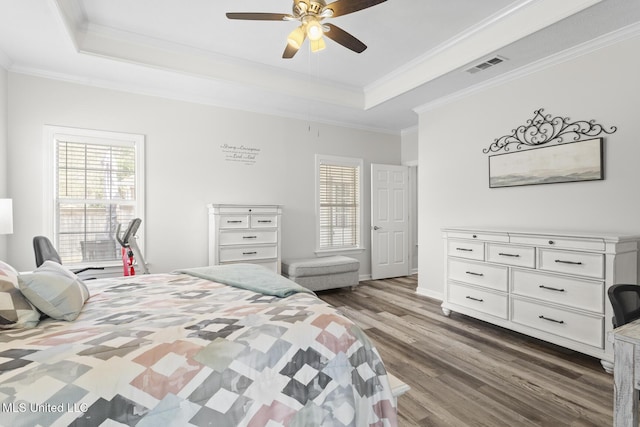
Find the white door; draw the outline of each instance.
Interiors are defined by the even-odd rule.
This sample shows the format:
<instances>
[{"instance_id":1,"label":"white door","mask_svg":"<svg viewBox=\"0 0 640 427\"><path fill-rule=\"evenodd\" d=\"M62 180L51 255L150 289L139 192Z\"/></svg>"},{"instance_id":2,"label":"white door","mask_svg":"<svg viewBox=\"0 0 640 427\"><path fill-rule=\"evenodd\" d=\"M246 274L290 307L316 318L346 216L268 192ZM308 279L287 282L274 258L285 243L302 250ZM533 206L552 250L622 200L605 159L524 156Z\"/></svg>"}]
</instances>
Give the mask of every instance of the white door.
<instances>
[{"instance_id":1,"label":"white door","mask_svg":"<svg viewBox=\"0 0 640 427\"><path fill-rule=\"evenodd\" d=\"M408 252L409 238L408 197L408 167L393 165L371 164L371 217L372 279L377 279L409 275L409 256Z\"/></svg>"}]
</instances>

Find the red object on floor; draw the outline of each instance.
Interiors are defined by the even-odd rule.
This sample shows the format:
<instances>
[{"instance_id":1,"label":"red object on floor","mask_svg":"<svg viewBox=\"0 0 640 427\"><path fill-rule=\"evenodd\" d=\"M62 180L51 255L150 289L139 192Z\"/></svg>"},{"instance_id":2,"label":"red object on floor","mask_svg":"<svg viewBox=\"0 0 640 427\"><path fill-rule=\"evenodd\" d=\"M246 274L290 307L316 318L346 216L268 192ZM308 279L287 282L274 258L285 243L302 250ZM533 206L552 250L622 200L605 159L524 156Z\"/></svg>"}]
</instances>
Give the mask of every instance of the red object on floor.
<instances>
[{"instance_id":1,"label":"red object on floor","mask_svg":"<svg viewBox=\"0 0 640 427\"><path fill-rule=\"evenodd\" d=\"M135 270L133 265L134 263L134 256L133 252L130 248L126 247L122 247L121 250L123 264L124 276L135 276Z\"/></svg>"}]
</instances>

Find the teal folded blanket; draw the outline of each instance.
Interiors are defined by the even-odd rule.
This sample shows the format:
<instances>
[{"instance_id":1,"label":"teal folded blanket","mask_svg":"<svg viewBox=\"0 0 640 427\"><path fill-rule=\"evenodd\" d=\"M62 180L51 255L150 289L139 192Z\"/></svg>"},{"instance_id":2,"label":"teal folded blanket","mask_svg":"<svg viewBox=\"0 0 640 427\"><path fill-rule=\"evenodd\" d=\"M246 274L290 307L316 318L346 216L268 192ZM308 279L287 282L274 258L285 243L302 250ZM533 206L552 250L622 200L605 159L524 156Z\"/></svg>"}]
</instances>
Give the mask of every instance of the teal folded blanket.
<instances>
[{"instance_id":1,"label":"teal folded blanket","mask_svg":"<svg viewBox=\"0 0 640 427\"><path fill-rule=\"evenodd\" d=\"M263 266L252 264L238 263L240 264L229 264L176 270L175 273L182 273L209 280L271 296L286 297L298 293L307 293L314 294L313 292L282 276L277 274Z\"/></svg>"}]
</instances>

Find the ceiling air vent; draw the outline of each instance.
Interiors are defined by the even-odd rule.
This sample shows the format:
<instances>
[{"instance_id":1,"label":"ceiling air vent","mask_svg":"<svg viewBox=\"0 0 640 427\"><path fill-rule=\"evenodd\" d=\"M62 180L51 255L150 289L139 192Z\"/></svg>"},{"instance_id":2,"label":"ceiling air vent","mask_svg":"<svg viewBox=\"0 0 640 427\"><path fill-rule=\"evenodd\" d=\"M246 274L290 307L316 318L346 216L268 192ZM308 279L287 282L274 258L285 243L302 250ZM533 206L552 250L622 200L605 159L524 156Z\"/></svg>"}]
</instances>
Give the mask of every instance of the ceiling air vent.
<instances>
[{"instance_id":1,"label":"ceiling air vent","mask_svg":"<svg viewBox=\"0 0 640 427\"><path fill-rule=\"evenodd\" d=\"M506 61L506 58L498 56L496 56L474 66L466 70L468 72L473 74L482 71Z\"/></svg>"}]
</instances>

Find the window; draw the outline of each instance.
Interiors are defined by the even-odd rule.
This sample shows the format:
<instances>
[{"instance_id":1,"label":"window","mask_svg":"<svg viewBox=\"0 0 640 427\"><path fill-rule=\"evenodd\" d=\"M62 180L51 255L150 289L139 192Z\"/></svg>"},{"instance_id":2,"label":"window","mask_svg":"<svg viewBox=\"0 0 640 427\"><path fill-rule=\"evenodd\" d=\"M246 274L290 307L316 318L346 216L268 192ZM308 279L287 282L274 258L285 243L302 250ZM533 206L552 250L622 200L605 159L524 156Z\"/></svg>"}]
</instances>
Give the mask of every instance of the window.
<instances>
[{"instance_id":1,"label":"window","mask_svg":"<svg viewBox=\"0 0 640 427\"><path fill-rule=\"evenodd\" d=\"M140 217L144 220L144 137L140 135L45 126L45 141L50 158L49 165L53 168L48 176L53 178L47 185L47 213L50 220L50 233L53 237L53 242L64 264L111 264L120 259L120 247L115 238L117 226L121 224L123 231L133 218ZM141 226L138 244L143 247Z\"/></svg>"},{"instance_id":2,"label":"window","mask_svg":"<svg viewBox=\"0 0 640 427\"><path fill-rule=\"evenodd\" d=\"M317 251L356 249L361 249L361 190L363 162L359 159L317 155L316 159L317 215L318 220Z\"/></svg>"}]
</instances>

